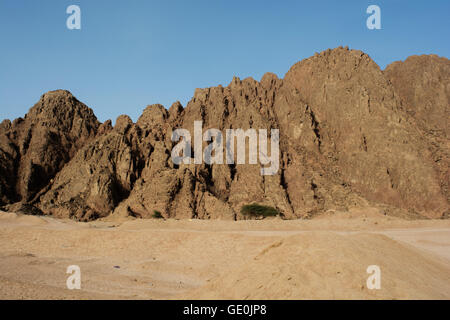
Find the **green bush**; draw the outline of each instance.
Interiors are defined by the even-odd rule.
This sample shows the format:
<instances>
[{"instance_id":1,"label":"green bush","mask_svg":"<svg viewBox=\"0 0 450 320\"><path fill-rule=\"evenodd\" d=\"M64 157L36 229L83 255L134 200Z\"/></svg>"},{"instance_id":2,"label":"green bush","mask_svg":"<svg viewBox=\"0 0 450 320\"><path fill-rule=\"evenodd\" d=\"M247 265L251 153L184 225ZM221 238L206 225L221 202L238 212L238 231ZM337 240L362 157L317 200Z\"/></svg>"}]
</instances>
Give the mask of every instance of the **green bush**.
<instances>
[{"instance_id":1,"label":"green bush","mask_svg":"<svg viewBox=\"0 0 450 320\"><path fill-rule=\"evenodd\" d=\"M161 213L162 212L160 212L156 210L154 210L153 213L152 217L155 219L164 219L164 218Z\"/></svg>"},{"instance_id":2,"label":"green bush","mask_svg":"<svg viewBox=\"0 0 450 320\"><path fill-rule=\"evenodd\" d=\"M279 211L273 207L261 205L254 203L255 204L251 204L242 206L241 210L241 214L248 216L256 217L261 216L266 217L273 216L277 216L279 213Z\"/></svg>"}]
</instances>

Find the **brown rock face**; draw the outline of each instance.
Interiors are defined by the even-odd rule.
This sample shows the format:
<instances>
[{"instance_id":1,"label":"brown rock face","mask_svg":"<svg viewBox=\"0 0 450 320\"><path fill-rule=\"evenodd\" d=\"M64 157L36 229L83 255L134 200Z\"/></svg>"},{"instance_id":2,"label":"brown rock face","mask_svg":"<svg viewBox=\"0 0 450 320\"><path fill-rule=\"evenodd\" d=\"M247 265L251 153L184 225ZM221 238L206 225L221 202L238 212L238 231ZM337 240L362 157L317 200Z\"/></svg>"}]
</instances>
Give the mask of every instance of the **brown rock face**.
<instances>
[{"instance_id":1,"label":"brown rock face","mask_svg":"<svg viewBox=\"0 0 450 320\"><path fill-rule=\"evenodd\" d=\"M158 211L166 218L245 219L239 212L243 205L256 202L276 208L285 219L309 217L331 209L345 209L352 206L377 205L390 211L399 210L411 216L442 217L449 211L448 187L449 145L445 118L448 114L449 71L447 58L420 57L420 62L395 63L383 72L365 53L337 47L295 64L282 80L269 72L260 80L234 78L229 85L197 90L185 109L178 101L167 110L161 105L149 105L135 124L128 116L119 116L113 129L110 120L100 125L91 111L67 92L61 91L45 94L23 120L0 123L0 203L5 204L21 200L31 202L46 214L88 220L106 216L110 214L150 218ZM245 164L227 164L224 150L224 164L193 164L174 164L171 159L171 152L176 143L171 141L172 131L178 128L188 129L194 142L194 121L202 121L202 133L211 128L218 129L225 139L227 129L280 129L279 168L276 175L260 175L261 163L249 164L248 145ZM435 116L426 111L431 105L436 105ZM202 151L210 143L202 141Z\"/></svg>"},{"instance_id":2,"label":"brown rock face","mask_svg":"<svg viewBox=\"0 0 450 320\"><path fill-rule=\"evenodd\" d=\"M31 201L50 181L75 154L84 143L95 136L99 124L92 110L80 102L68 91L59 90L44 94L36 105L32 107L24 119L16 119L12 124L4 121L0 130L1 155L2 170L7 172L2 180L7 180L6 184L2 182L5 193L1 192L8 200L3 202L8 203L20 200L24 202Z\"/></svg>"},{"instance_id":3,"label":"brown rock face","mask_svg":"<svg viewBox=\"0 0 450 320\"><path fill-rule=\"evenodd\" d=\"M450 203L450 195L449 188L450 174L449 170L450 164L450 145L449 140L450 128L449 124L450 106L450 62L448 59L439 57L435 55L424 55L420 56L411 56L403 62L395 62L388 66L384 72L386 76L390 81L401 98L408 114L414 119L420 131L422 136L426 138L427 148L432 158L432 162L437 173L443 195Z\"/></svg>"},{"instance_id":4,"label":"brown rock face","mask_svg":"<svg viewBox=\"0 0 450 320\"><path fill-rule=\"evenodd\" d=\"M441 215L448 207L433 167L431 154L427 149L427 141L420 135L401 107L401 102L394 90L377 65L363 52L339 48L326 51L316 56L298 63L287 74L285 80L298 90L302 98L310 107L314 113L320 138L320 153L332 161L328 165L333 165L351 188L370 200L412 210L436 217Z\"/></svg>"},{"instance_id":5,"label":"brown rock face","mask_svg":"<svg viewBox=\"0 0 450 320\"><path fill-rule=\"evenodd\" d=\"M93 141L80 150L72 160L57 175L50 189L41 199L41 209L58 217L74 217L80 220L88 220L104 216L113 210L121 200L127 198L135 179L136 169L133 160L133 150L129 135L122 134L115 130Z\"/></svg>"},{"instance_id":6,"label":"brown rock face","mask_svg":"<svg viewBox=\"0 0 450 320\"><path fill-rule=\"evenodd\" d=\"M450 129L448 118L450 114L450 62L448 59L439 57L435 55L423 55L421 56L412 56L408 58L403 62L395 62L389 65L384 72L387 78L390 80L396 91L403 100L403 104L407 112L414 117L420 126L424 129L431 132L435 132L441 136L449 137Z\"/></svg>"},{"instance_id":7,"label":"brown rock face","mask_svg":"<svg viewBox=\"0 0 450 320\"><path fill-rule=\"evenodd\" d=\"M17 200L17 196L15 192L16 175L17 165L18 152L17 147L11 140L7 134L11 128L11 122L8 120L4 120L0 125L0 206Z\"/></svg>"}]
</instances>

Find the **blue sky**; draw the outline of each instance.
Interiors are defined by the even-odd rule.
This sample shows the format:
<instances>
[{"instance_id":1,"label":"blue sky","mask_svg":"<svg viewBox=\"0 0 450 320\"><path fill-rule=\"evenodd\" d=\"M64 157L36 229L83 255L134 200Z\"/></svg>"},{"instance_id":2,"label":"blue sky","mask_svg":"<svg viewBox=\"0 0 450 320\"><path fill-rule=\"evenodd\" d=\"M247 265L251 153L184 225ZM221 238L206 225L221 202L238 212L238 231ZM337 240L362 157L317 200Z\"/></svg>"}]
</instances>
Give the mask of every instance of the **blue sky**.
<instances>
[{"instance_id":1,"label":"blue sky","mask_svg":"<svg viewBox=\"0 0 450 320\"><path fill-rule=\"evenodd\" d=\"M56 89L67 89L93 109L99 120L114 119L121 114L128 114L136 121L147 104L160 103L168 107L178 99L185 107L197 87L228 85L234 75L244 78L250 76L259 81L265 72L273 72L282 77L294 63L323 50L343 45L366 52L383 68L391 62L405 59L408 55L433 53L450 58L450 0L425 1L403 0L290 1L274 0L182 0L178 1L122 0L0 0L0 121L6 118L13 119L24 115L43 93ZM366 8L372 4L380 5L382 30L368 30L366 26ZM81 7L81 30L68 30L66 8L73 3Z\"/></svg>"}]
</instances>

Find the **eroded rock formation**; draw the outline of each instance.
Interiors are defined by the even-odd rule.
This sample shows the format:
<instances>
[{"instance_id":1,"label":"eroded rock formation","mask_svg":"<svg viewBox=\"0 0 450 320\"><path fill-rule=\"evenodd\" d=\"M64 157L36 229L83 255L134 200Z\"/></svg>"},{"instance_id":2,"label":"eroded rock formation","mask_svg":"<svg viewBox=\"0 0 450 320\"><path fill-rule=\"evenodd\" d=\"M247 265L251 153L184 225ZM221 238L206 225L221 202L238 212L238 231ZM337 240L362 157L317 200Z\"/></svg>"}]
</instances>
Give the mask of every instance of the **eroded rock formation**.
<instances>
[{"instance_id":1,"label":"eroded rock formation","mask_svg":"<svg viewBox=\"0 0 450 320\"><path fill-rule=\"evenodd\" d=\"M75 218L85 221L107 216L111 214L151 219L157 211L167 218L242 219L240 209L243 205L256 202L277 208L283 217L289 219L310 217L328 210L370 205L379 206L389 213L398 210L411 217L445 217L449 211L449 153L448 126L450 87L449 59L432 56L410 57L404 62L396 62L383 71L363 52L340 47L317 54L294 65L282 80L269 72L260 80L234 78L229 85L196 90L194 96L184 109L178 101L167 110L161 105L149 105L135 124L128 116L120 116L113 127L110 120L100 125L90 109L78 101L68 91L56 91L45 94L23 119L17 119L12 123L5 119L0 125L0 203L5 209ZM175 164L171 161L172 131L177 128L187 129L193 134L194 121L202 121L204 130L214 127L224 133L226 129L280 129L280 163L277 175L265 176L260 174L260 164Z\"/></svg>"}]
</instances>

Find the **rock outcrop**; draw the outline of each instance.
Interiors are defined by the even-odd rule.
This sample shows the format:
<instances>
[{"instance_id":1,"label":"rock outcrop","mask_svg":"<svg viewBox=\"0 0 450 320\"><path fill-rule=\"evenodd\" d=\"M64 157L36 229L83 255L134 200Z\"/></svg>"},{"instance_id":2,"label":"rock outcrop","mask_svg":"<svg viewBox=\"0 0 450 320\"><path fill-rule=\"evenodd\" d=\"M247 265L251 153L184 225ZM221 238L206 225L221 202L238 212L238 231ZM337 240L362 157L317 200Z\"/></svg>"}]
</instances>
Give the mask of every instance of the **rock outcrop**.
<instances>
[{"instance_id":1,"label":"rock outcrop","mask_svg":"<svg viewBox=\"0 0 450 320\"><path fill-rule=\"evenodd\" d=\"M324 156L327 167L334 167L346 184L369 200L419 212L423 214L438 217L446 210L448 204L442 193L439 180L434 171L432 158L427 149L427 142L416 130L415 123L410 121L398 96L380 69L367 55L360 51L339 48L334 50L328 50L314 57L300 62L292 67L284 80L294 87L313 112L317 126L317 133L320 144L320 153Z\"/></svg>"},{"instance_id":2,"label":"rock outcrop","mask_svg":"<svg viewBox=\"0 0 450 320\"><path fill-rule=\"evenodd\" d=\"M450 133L450 127L448 123L448 119L450 112L450 61L446 58L439 57L435 55L424 55L420 56L412 56L403 61L394 62L387 67L384 72L386 76L391 82L395 90L402 99L406 110L417 122L424 130L432 132L448 138Z\"/></svg>"},{"instance_id":3,"label":"rock outcrop","mask_svg":"<svg viewBox=\"0 0 450 320\"><path fill-rule=\"evenodd\" d=\"M5 120L0 127L0 169L2 173L0 198L4 204L19 201L26 203L31 201L47 187L51 180L87 141L95 137L99 124L92 110L79 101L68 91L58 90L44 94L36 105L32 107L25 117L17 119L11 123Z\"/></svg>"},{"instance_id":4,"label":"rock outcrop","mask_svg":"<svg viewBox=\"0 0 450 320\"><path fill-rule=\"evenodd\" d=\"M443 217L449 214L448 180L449 156L448 126L450 75L449 60L432 56L412 57L401 63L394 63L383 72L364 52L340 47L317 54L294 65L282 80L269 72L260 80L234 78L229 85L196 90L192 99L185 108L177 101L167 110L161 105L149 105L135 124L128 116L119 116L113 128L110 120L100 125L90 109L78 101L66 90L46 93L26 116L11 123L5 119L0 125L0 204L11 210L15 208L86 221L114 214L142 218L151 218L160 214L165 218L244 219L240 212L242 205L256 202L276 208L284 219L307 218L332 209L344 210L350 207L371 205L383 208L387 214L399 211L410 217ZM171 152L175 144L171 139L173 129L186 128L194 138L194 121L202 121L204 131L212 127L225 133L227 129L280 129L280 160L277 175L265 176L260 174L261 164L193 164L174 164L171 159Z\"/></svg>"},{"instance_id":5,"label":"rock outcrop","mask_svg":"<svg viewBox=\"0 0 450 320\"><path fill-rule=\"evenodd\" d=\"M384 72L386 76L391 82L395 90L399 95L408 114L413 118L422 137L426 139L427 154L431 154L432 162L436 172L442 193L448 204L450 200L449 181L450 183L450 145L449 141L450 133L449 119L450 111L450 61L445 58L439 57L435 55L423 55L421 56L412 56L408 58L403 62L395 62L388 66Z\"/></svg>"}]
</instances>

